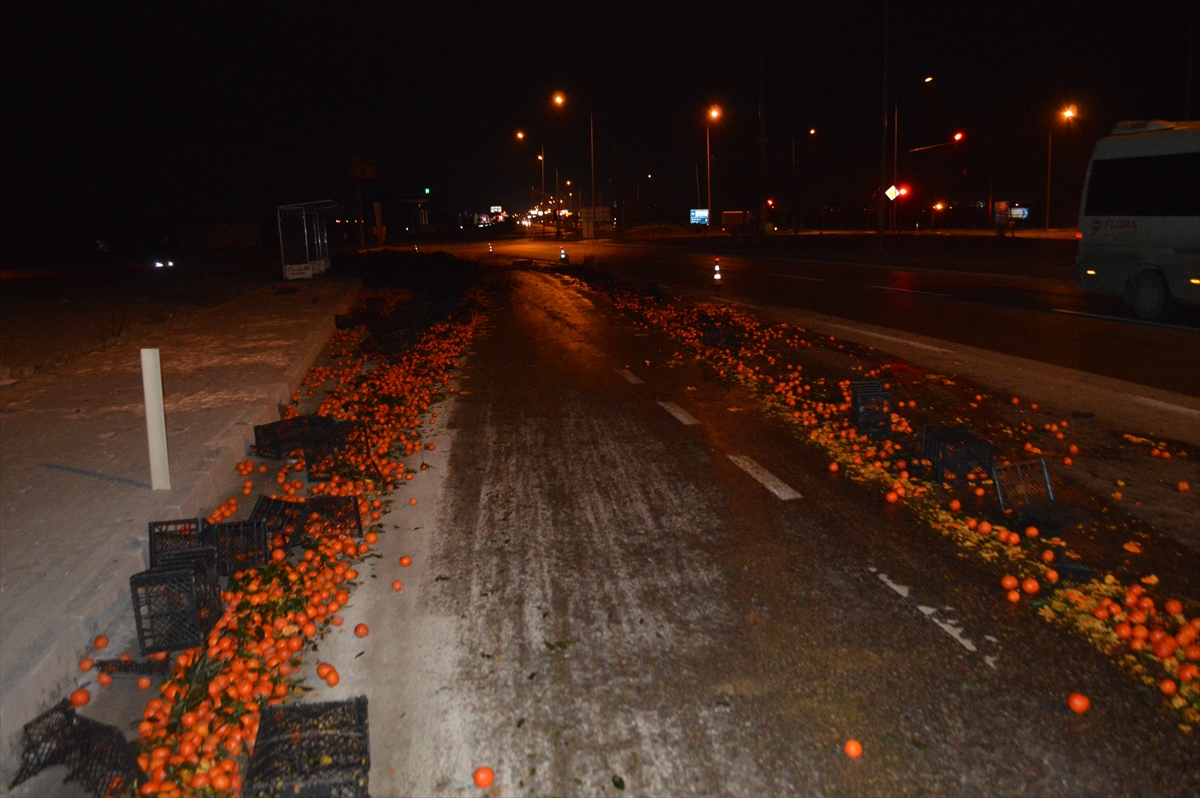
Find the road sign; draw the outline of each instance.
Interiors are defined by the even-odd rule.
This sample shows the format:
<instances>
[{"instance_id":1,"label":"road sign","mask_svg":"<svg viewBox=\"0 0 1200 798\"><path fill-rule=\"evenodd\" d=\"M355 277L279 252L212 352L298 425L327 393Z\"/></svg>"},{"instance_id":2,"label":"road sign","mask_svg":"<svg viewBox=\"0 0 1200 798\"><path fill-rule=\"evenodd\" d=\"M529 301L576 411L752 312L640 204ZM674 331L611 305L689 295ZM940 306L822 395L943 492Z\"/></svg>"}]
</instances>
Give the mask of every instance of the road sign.
<instances>
[{"instance_id":1,"label":"road sign","mask_svg":"<svg viewBox=\"0 0 1200 798\"><path fill-rule=\"evenodd\" d=\"M693 224L707 225L709 221L709 209L690 209L690 223Z\"/></svg>"},{"instance_id":2,"label":"road sign","mask_svg":"<svg viewBox=\"0 0 1200 798\"><path fill-rule=\"evenodd\" d=\"M374 159L362 157L351 157L350 162L350 170L352 179L359 180L373 180L377 179L377 167Z\"/></svg>"},{"instance_id":3,"label":"road sign","mask_svg":"<svg viewBox=\"0 0 1200 798\"><path fill-rule=\"evenodd\" d=\"M900 192L895 185L891 186L884 192L886 197L893 202L900 194Z\"/></svg>"},{"instance_id":4,"label":"road sign","mask_svg":"<svg viewBox=\"0 0 1200 798\"><path fill-rule=\"evenodd\" d=\"M494 214L498 214L503 213L502 206L498 205L491 205L490 208L490 213Z\"/></svg>"}]
</instances>

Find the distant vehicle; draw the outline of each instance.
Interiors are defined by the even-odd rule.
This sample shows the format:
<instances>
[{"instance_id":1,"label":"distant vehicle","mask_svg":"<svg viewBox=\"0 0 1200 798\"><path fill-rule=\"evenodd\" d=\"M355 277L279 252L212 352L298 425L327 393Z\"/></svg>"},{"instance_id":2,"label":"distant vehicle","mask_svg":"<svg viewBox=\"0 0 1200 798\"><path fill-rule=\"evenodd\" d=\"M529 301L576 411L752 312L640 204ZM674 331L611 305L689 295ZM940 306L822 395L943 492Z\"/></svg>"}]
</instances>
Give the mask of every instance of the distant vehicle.
<instances>
[{"instance_id":1,"label":"distant vehicle","mask_svg":"<svg viewBox=\"0 0 1200 798\"><path fill-rule=\"evenodd\" d=\"M1168 315L1176 301L1200 303L1200 122L1137 121L1117 123L1111 134L1096 143L1084 184L1079 222L1076 282L1084 289L1123 296L1140 318L1155 319Z\"/></svg>"},{"instance_id":2,"label":"distant vehicle","mask_svg":"<svg viewBox=\"0 0 1200 798\"><path fill-rule=\"evenodd\" d=\"M754 214L748 211L727 211L722 211L721 220L721 226L723 231L735 234L749 234L753 232L755 219Z\"/></svg>"}]
</instances>

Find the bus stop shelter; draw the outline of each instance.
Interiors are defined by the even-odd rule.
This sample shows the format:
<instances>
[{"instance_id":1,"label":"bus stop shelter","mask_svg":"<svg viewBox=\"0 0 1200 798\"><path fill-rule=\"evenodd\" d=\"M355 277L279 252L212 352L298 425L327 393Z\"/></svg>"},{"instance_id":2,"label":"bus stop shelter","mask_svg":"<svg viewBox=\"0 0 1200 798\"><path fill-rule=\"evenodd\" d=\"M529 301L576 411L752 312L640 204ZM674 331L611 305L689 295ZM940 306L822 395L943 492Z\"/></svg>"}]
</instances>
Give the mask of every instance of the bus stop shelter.
<instances>
[{"instance_id":1,"label":"bus stop shelter","mask_svg":"<svg viewBox=\"0 0 1200 798\"><path fill-rule=\"evenodd\" d=\"M278 206L277 217L283 274L285 279L308 279L327 270L330 265L327 226L328 214L342 207L332 199Z\"/></svg>"}]
</instances>

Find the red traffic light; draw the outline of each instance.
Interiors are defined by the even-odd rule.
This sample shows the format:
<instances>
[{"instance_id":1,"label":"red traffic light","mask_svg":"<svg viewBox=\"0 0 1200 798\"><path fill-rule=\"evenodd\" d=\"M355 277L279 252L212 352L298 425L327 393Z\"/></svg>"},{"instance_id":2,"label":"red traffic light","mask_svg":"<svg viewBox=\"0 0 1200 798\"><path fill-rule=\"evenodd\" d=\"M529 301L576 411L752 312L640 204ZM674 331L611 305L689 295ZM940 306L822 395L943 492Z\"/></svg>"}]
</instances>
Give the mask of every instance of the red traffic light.
<instances>
[{"instance_id":1,"label":"red traffic light","mask_svg":"<svg viewBox=\"0 0 1200 798\"><path fill-rule=\"evenodd\" d=\"M900 196L906 196L910 191L909 186L902 186L898 188L898 192Z\"/></svg>"},{"instance_id":2,"label":"red traffic light","mask_svg":"<svg viewBox=\"0 0 1200 798\"><path fill-rule=\"evenodd\" d=\"M767 201L767 205L773 207L774 205L774 200L772 199L768 199Z\"/></svg>"},{"instance_id":3,"label":"red traffic light","mask_svg":"<svg viewBox=\"0 0 1200 798\"><path fill-rule=\"evenodd\" d=\"M956 142L960 141L964 138L964 134L961 132L956 132L953 137L953 140Z\"/></svg>"}]
</instances>

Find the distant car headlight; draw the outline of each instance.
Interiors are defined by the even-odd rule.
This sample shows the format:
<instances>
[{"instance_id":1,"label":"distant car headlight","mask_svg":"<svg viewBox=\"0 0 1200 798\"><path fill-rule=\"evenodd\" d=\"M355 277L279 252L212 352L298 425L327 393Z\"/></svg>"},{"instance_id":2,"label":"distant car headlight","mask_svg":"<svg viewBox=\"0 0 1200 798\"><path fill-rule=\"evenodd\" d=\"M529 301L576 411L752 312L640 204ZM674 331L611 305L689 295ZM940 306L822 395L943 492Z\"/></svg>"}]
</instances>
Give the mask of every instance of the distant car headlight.
<instances>
[{"instance_id":1,"label":"distant car headlight","mask_svg":"<svg viewBox=\"0 0 1200 798\"><path fill-rule=\"evenodd\" d=\"M153 264L155 268L163 268L164 264L161 262L157 261Z\"/></svg>"}]
</instances>

